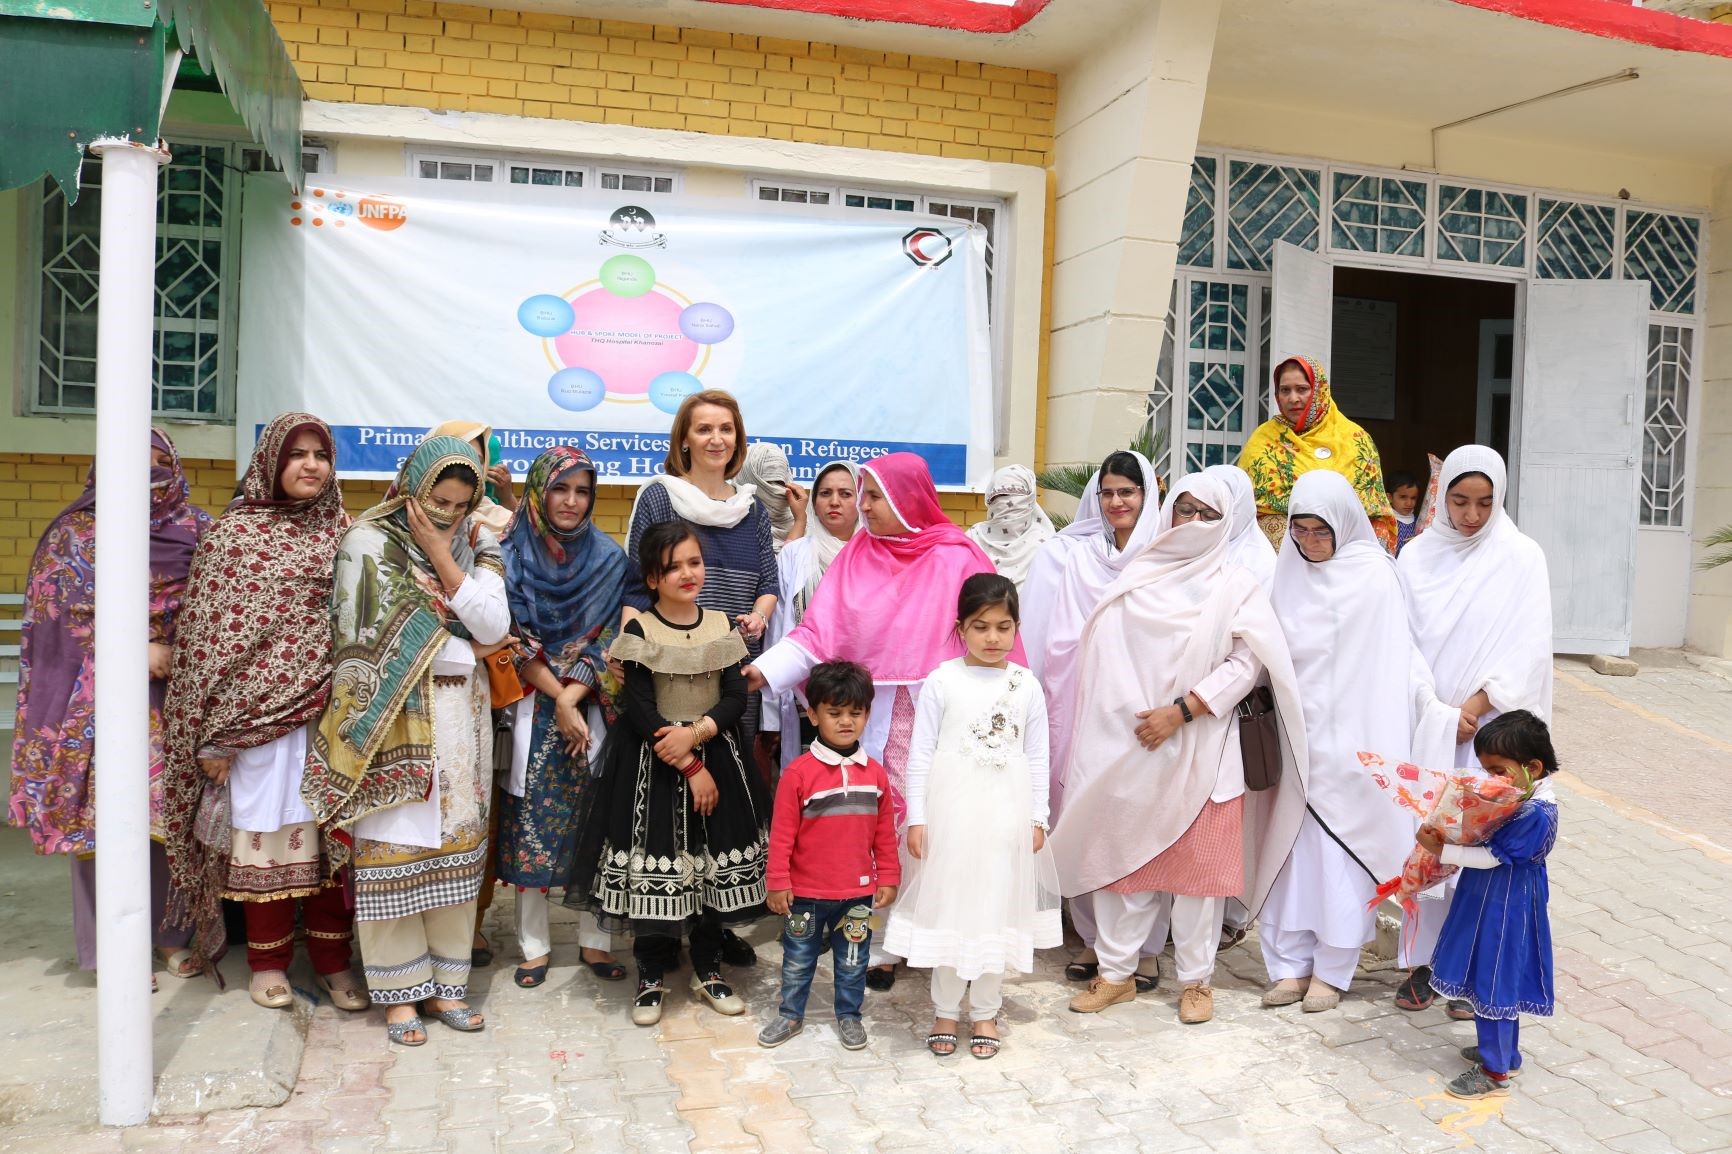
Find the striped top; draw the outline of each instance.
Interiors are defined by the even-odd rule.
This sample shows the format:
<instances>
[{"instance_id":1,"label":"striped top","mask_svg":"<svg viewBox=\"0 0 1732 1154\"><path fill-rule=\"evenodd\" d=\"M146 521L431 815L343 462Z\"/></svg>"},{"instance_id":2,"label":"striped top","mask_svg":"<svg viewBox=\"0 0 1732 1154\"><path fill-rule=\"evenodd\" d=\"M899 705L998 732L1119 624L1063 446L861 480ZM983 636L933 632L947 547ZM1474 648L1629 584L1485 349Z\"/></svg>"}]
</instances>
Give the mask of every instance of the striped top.
<instances>
[{"instance_id":1,"label":"striped top","mask_svg":"<svg viewBox=\"0 0 1732 1154\"><path fill-rule=\"evenodd\" d=\"M724 613L731 619L752 611L759 596L779 594L779 579L770 521L760 504L754 502L747 517L734 526L725 528L694 525L704 560L707 577L698 598L698 606ZM653 525L678 519L667 490L660 483L646 486L637 503L627 540L628 566L624 604L646 612L655 600L644 584L637 548L643 533Z\"/></svg>"}]
</instances>

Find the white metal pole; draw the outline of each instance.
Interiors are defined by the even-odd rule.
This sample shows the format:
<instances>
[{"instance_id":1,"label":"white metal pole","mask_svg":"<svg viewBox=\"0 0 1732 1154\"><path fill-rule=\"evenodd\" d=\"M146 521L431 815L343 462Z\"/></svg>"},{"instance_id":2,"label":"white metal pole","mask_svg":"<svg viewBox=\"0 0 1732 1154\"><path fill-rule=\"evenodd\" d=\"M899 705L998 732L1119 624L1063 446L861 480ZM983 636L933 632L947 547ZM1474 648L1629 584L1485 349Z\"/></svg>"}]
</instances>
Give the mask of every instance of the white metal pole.
<instances>
[{"instance_id":1,"label":"white metal pole","mask_svg":"<svg viewBox=\"0 0 1732 1154\"><path fill-rule=\"evenodd\" d=\"M155 225L158 171L168 154L155 145L104 137L89 147L102 163L97 370L95 678L96 871L98 931L98 1058L100 1121L107 1126L145 1122L151 1111L154 1087L150 985L152 927L147 759L148 741L149 430L152 408Z\"/></svg>"}]
</instances>

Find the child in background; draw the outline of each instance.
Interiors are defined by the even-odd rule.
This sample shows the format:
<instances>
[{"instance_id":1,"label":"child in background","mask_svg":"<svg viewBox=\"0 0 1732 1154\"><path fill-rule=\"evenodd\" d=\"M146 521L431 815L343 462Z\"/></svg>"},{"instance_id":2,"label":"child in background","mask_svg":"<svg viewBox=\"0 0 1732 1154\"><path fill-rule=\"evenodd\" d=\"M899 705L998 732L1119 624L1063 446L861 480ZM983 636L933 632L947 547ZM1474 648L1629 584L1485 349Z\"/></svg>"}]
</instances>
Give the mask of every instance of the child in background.
<instances>
[{"instance_id":1,"label":"child in background","mask_svg":"<svg viewBox=\"0 0 1732 1154\"><path fill-rule=\"evenodd\" d=\"M1508 1095L1508 1080L1519 1073L1518 1014L1550 1016L1554 1008L1553 960L1549 928L1547 858L1558 833L1557 806L1550 779L1559 767L1546 723L1527 710L1517 710L1499 716L1475 733L1474 750L1486 772L1533 788L1521 810L1481 847L1445 845L1435 831L1421 828L1417 841L1446 863L1462 867L1461 877L1432 962L1431 987L1445 997L1469 1000L1474 1010L1478 1044L1461 1052L1473 1066L1445 1087L1452 1097L1468 1100Z\"/></svg>"},{"instance_id":2,"label":"child in background","mask_svg":"<svg viewBox=\"0 0 1732 1154\"><path fill-rule=\"evenodd\" d=\"M750 922L763 914L768 806L759 776L746 768L740 725L748 700L741 665L747 654L746 643L727 614L698 606L706 569L694 526L676 519L652 526L641 537L638 556L644 582L656 599L651 609L628 622L610 651L624 666L620 724L611 729L603 755L603 774L590 791L565 903L593 910L602 929L635 932L634 956L640 976L630 1018L638 1026L656 1025L662 1016L666 972L677 967L681 935L689 933L692 993L723 1015L740 1015L746 1007L720 974L724 924Z\"/></svg>"},{"instance_id":3,"label":"child in background","mask_svg":"<svg viewBox=\"0 0 1732 1154\"><path fill-rule=\"evenodd\" d=\"M1419 484L1413 474L1403 471L1395 471L1385 475L1385 488L1398 525L1397 555L1418 532L1417 511L1421 492Z\"/></svg>"},{"instance_id":4,"label":"child in background","mask_svg":"<svg viewBox=\"0 0 1732 1154\"><path fill-rule=\"evenodd\" d=\"M1056 867L1044 848L1048 821L1049 743L1043 690L1030 670L1009 662L1020 625L1016 585L998 574L975 574L961 584L956 625L967 654L940 664L926 679L918 701L907 764L906 789L908 851L918 862L886 929L885 949L916 967L930 967L935 1020L926 1045L940 1058L956 1052L963 996L968 995L972 1022L971 1053L977 1060L994 1058L1001 1044L996 1025L1005 971L1031 972L1034 950L1062 944Z\"/></svg>"},{"instance_id":5,"label":"child in background","mask_svg":"<svg viewBox=\"0 0 1732 1154\"><path fill-rule=\"evenodd\" d=\"M777 789L767 871L767 908L784 917L782 987L778 1017L759 1032L760 1046L777 1047L801 1032L810 987L820 956L828 949L833 955L835 1011L842 1045L851 1051L865 1048L868 1038L861 1018L871 937L870 912L893 903L901 874L888 772L860 748L874 692L870 672L852 662L825 662L815 666L806 685L807 716L818 732L810 748L783 769Z\"/></svg>"}]
</instances>

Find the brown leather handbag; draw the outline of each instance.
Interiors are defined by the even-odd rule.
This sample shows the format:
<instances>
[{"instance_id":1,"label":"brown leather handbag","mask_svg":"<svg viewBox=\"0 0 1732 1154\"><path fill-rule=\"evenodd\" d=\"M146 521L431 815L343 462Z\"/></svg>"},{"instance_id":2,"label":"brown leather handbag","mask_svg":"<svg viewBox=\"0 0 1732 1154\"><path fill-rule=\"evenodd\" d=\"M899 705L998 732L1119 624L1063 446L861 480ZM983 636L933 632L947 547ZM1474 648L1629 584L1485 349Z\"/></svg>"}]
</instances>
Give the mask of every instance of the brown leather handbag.
<instances>
[{"instance_id":1,"label":"brown leather handbag","mask_svg":"<svg viewBox=\"0 0 1732 1154\"><path fill-rule=\"evenodd\" d=\"M494 710L505 708L526 697L529 691L522 683L514 665L514 647L507 646L483 659L490 686L491 706Z\"/></svg>"},{"instance_id":2,"label":"brown leather handbag","mask_svg":"<svg viewBox=\"0 0 1732 1154\"><path fill-rule=\"evenodd\" d=\"M1272 692L1268 686L1258 685L1236 707L1246 790L1259 792L1271 789L1280 782L1282 771L1280 722Z\"/></svg>"}]
</instances>

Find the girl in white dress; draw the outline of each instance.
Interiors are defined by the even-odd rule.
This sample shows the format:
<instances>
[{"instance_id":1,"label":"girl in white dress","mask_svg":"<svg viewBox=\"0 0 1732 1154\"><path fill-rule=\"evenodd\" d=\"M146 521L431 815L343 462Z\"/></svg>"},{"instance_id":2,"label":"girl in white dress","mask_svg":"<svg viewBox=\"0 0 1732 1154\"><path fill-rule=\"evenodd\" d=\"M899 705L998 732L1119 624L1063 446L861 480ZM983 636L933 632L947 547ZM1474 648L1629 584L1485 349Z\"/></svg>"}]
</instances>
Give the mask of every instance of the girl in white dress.
<instances>
[{"instance_id":1,"label":"girl in white dress","mask_svg":"<svg viewBox=\"0 0 1732 1154\"><path fill-rule=\"evenodd\" d=\"M1015 584L996 574L977 574L963 581L956 623L967 654L941 663L927 678L918 703L906 772L907 840L912 876L888 921L885 949L916 967L931 967L935 1022L926 1044L939 1057L955 1053L963 995L968 994L972 1022L971 1053L980 1060L994 1057L1000 1046L996 1023L1005 971L1031 972L1034 950L1062 944L1056 867L1044 849L1048 815L1048 735L1043 691L1031 671L1009 661L1020 623Z\"/></svg>"}]
</instances>

